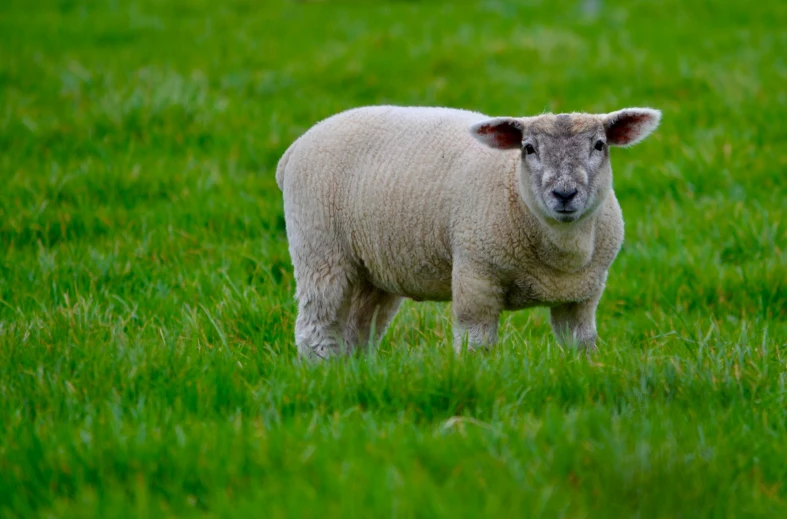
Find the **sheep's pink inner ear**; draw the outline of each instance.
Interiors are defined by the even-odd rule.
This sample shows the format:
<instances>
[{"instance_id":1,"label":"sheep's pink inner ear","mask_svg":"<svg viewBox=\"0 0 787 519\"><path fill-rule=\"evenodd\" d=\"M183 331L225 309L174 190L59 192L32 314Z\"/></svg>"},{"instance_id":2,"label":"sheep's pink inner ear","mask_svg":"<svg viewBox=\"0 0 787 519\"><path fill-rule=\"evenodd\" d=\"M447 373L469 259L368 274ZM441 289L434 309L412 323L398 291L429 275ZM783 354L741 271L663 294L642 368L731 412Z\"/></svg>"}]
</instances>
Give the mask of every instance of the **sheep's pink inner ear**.
<instances>
[{"instance_id":1,"label":"sheep's pink inner ear","mask_svg":"<svg viewBox=\"0 0 787 519\"><path fill-rule=\"evenodd\" d=\"M520 122L513 119L494 119L474 124L470 129L474 137L491 148L500 149L511 149L520 148L523 138L523 130Z\"/></svg>"},{"instance_id":2,"label":"sheep's pink inner ear","mask_svg":"<svg viewBox=\"0 0 787 519\"><path fill-rule=\"evenodd\" d=\"M609 145L618 146L627 146L632 145L642 140L646 137L658 126L660 119L660 112L656 110L646 109L626 109L608 115L604 125L608 143Z\"/></svg>"}]
</instances>

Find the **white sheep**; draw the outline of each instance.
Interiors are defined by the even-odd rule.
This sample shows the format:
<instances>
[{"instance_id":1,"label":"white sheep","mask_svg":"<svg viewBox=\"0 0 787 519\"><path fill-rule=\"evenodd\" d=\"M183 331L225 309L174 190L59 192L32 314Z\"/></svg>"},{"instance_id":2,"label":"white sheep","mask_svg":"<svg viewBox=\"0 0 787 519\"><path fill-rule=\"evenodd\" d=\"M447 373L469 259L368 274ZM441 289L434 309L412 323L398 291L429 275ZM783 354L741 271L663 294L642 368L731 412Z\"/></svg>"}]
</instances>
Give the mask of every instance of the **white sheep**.
<instances>
[{"instance_id":1,"label":"white sheep","mask_svg":"<svg viewBox=\"0 0 787 519\"><path fill-rule=\"evenodd\" d=\"M295 326L295 340L301 356L323 358L364 346L382 335L404 296L417 301L453 301L455 349L485 347L495 344L500 312L538 306L551 307L551 325L558 339L593 351L596 339L595 311L604 289L608 271L623 242L623 219L613 189L608 146L627 146L642 140L657 127L662 113L648 108L630 108L603 115L577 113L516 118L487 116L474 112L443 108L378 106L354 109L337 114L314 126L289 147L278 164L276 180L283 192L286 226L297 289L298 314Z\"/></svg>"}]
</instances>

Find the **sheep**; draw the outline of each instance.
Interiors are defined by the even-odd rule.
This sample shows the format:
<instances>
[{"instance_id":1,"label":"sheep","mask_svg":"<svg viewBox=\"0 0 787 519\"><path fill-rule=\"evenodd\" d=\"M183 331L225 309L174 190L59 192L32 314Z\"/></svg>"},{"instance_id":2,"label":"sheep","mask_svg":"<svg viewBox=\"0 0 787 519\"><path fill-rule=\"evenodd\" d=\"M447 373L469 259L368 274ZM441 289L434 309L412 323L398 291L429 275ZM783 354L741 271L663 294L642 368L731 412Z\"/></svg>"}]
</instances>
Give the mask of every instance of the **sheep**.
<instances>
[{"instance_id":1,"label":"sheep","mask_svg":"<svg viewBox=\"0 0 787 519\"><path fill-rule=\"evenodd\" d=\"M302 358L321 359L359 350L381 338L404 297L417 301L453 301L453 348L489 348L497 342L500 312L540 306L550 307L552 329L558 341L592 352L596 347L595 313L606 283L608 270L620 249L624 235L622 213L612 187L609 147L633 145L648 136L659 124L662 112L648 108L629 108L606 114L546 114L529 117L490 117L476 112L446 108L371 106L341 112L313 126L287 149L277 166L276 181L283 193L286 230L294 272L298 310L295 326L295 343Z\"/></svg>"}]
</instances>

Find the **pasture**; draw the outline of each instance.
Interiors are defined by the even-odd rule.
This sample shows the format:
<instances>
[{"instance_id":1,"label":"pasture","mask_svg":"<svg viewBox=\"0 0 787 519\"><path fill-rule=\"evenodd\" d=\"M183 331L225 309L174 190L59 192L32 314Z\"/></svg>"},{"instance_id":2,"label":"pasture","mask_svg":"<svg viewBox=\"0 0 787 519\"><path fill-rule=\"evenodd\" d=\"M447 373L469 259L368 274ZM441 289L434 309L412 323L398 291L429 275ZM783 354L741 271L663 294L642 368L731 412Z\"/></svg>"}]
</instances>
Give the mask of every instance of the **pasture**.
<instances>
[{"instance_id":1,"label":"pasture","mask_svg":"<svg viewBox=\"0 0 787 519\"><path fill-rule=\"evenodd\" d=\"M183 0L157 1L5 0L0 5L0 514L7 517L690 517L787 517L787 88L787 3L777 0L755 2L530 0L388 1ZM297 362L293 337L294 287L274 166L286 147L312 124L345 108L382 103L454 106L502 116L576 111L607 112L628 106L651 106L664 112L658 132L634 148L613 150L614 185L626 222L626 242L612 269L597 316L600 341L592 359L557 347L544 308L503 315L500 346L488 354L454 357L451 348L451 305L406 302L374 354L313 366Z\"/></svg>"}]
</instances>

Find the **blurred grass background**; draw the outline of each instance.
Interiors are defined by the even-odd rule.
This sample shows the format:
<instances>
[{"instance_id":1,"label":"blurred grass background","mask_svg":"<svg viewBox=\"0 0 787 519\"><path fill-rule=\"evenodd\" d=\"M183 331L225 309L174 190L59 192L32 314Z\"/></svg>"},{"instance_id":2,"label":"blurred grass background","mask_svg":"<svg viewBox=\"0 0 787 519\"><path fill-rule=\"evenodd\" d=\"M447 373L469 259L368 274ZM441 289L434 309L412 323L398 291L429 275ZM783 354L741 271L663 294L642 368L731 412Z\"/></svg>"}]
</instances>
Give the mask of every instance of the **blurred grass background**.
<instances>
[{"instance_id":1,"label":"blurred grass background","mask_svg":"<svg viewBox=\"0 0 787 519\"><path fill-rule=\"evenodd\" d=\"M0 4L0 427L0 515L22 516L460 516L504 514L532 517L698 517L785 516L787 302L786 155L787 3L771 0L755 3L686 1L323 1L5 1ZM613 153L615 188L626 218L626 243L614 266L599 312L600 352L590 363L555 346L544 309L505 315L500 348L488 355L455 360L450 354L450 306L407 303L375 354L314 368L294 362L292 277L274 168L283 150L313 123L345 108L381 103L454 106L501 116L573 111L606 112L628 106L652 106L664 111L663 125L646 143Z\"/></svg>"}]
</instances>

